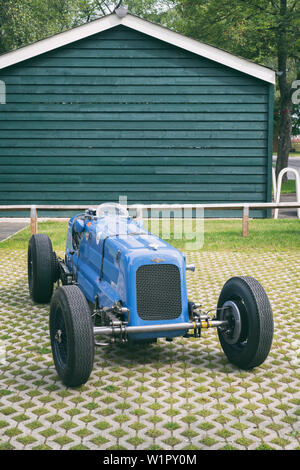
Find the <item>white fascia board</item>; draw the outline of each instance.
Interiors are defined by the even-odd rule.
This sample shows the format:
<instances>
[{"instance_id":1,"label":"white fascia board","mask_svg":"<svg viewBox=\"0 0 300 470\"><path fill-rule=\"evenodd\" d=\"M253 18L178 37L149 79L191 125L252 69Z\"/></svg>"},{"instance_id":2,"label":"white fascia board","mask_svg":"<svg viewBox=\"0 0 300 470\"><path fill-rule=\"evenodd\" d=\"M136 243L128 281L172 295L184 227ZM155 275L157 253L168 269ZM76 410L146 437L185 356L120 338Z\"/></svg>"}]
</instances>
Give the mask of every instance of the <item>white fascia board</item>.
<instances>
[{"instance_id":1,"label":"white fascia board","mask_svg":"<svg viewBox=\"0 0 300 470\"><path fill-rule=\"evenodd\" d=\"M71 43L88 37L116 26L121 23L119 18L115 15L110 15L74 28L34 43L12 51L1 56L0 57L0 69L2 69L20 62L48 52Z\"/></svg>"},{"instance_id":2,"label":"white fascia board","mask_svg":"<svg viewBox=\"0 0 300 470\"><path fill-rule=\"evenodd\" d=\"M270 69L246 60L212 46L187 37L163 27L131 15L126 15L121 22L121 23L126 26L181 48L211 60L253 76L273 84L275 84L275 72Z\"/></svg>"},{"instance_id":3,"label":"white fascia board","mask_svg":"<svg viewBox=\"0 0 300 470\"><path fill-rule=\"evenodd\" d=\"M0 69L2 69L20 62L37 56L79 40L83 39L121 24L130 28L188 51L262 80L270 83L275 84L275 72L268 68L259 65L209 45L184 36L180 34L135 16L128 14L124 17L120 19L116 14L112 14L86 24L58 34L0 56Z\"/></svg>"}]
</instances>

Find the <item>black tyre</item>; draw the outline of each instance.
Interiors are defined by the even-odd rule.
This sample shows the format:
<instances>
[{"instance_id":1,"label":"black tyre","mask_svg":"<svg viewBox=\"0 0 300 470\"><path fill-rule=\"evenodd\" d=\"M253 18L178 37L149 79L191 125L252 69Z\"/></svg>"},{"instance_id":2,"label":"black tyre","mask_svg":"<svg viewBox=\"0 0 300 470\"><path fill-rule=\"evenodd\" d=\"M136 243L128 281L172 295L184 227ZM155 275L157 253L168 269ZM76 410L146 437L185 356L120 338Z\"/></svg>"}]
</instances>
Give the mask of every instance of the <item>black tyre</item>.
<instances>
[{"instance_id":1,"label":"black tyre","mask_svg":"<svg viewBox=\"0 0 300 470\"><path fill-rule=\"evenodd\" d=\"M239 277L234 277L228 280L223 287L218 302L217 318L221 320L227 320L229 325L226 329L218 329L218 333L221 345L229 361L235 365L243 369L250 369L260 365L264 362L268 355L272 344L273 334L273 319L272 310L266 292L258 281L252 277L244 276Z\"/></svg>"},{"instance_id":2,"label":"black tyre","mask_svg":"<svg viewBox=\"0 0 300 470\"><path fill-rule=\"evenodd\" d=\"M50 306L50 333L52 352L55 365L58 375L64 384L70 387L77 387L85 383L88 379L93 368L94 356L94 338L91 314L87 301L84 295L78 287L74 285L66 285L58 288L52 298Z\"/></svg>"},{"instance_id":3,"label":"black tyre","mask_svg":"<svg viewBox=\"0 0 300 470\"><path fill-rule=\"evenodd\" d=\"M38 303L46 303L50 301L53 291L53 285L55 280L55 269L54 265L56 256L52 249L52 242L46 234L37 234L30 237L28 248L28 281L30 294L33 300Z\"/></svg>"},{"instance_id":4,"label":"black tyre","mask_svg":"<svg viewBox=\"0 0 300 470\"><path fill-rule=\"evenodd\" d=\"M60 274L59 263L57 256L55 252L53 252L52 255L52 268L53 282L55 282L60 278Z\"/></svg>"}]
</instances>

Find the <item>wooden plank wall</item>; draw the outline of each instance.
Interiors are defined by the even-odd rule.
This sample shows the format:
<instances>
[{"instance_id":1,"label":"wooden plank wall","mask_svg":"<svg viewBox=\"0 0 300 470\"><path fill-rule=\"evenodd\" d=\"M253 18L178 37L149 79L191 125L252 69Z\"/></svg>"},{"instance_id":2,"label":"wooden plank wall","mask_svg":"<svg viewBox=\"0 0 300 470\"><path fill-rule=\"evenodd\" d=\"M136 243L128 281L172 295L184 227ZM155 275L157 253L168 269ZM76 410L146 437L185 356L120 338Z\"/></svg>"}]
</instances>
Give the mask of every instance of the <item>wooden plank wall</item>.
<instances>
[{"instance_id":1,"label":"wooden plank wall","mask_svg":"<svg viewBox=\"0 0 300 470\"><path fill-rule=\"evenodd\" d=\"M127 195L129 203L170 203L267 202L269 85L261 81L124 27L120 26L5 69L0 74L0 79L6 81L7 105L0 105L0 204L48 203L93 204L118 200L119 195Z\"/></svg>"}]
</instances>

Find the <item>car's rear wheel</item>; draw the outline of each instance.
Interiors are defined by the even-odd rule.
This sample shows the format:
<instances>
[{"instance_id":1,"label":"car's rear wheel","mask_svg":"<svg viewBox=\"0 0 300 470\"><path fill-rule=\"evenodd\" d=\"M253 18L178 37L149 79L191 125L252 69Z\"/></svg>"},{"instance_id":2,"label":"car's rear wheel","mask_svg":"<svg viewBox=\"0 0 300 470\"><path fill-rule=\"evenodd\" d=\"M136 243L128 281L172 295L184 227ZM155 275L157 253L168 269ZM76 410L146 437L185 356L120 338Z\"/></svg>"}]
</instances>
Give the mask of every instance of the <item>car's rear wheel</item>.
<instances>
[{"instance_id":1,"label":"car's rear wheel","mask_svg":"<svg viewBox=\"0 0 300 470\"><path fill-rule=\"evenodd\" d=\"M219 339L224 352L231 363L243 369L250 369L260 365L264 362L268 355L271 347L273 336L273 318L272 311L269 300L265 291L261 285L256 279L246 276L230 278L225 284L221 292L218 302L217 316L219 320L228 320L228 325L226 328L218 329Z\"/></svg>"},{"instance_id":2,"label":"car's rear wheel","mask_svg":"<svg viewBox=\"0 0 300 470\"><path fill-rule=\"evenodd\" d=\"M27 262L28 266L28 282L30 294L33 300L38 303L46 303L50 301L53 291L53 285L55 281L56 271L55 264L56 256L52 249L52 242L46 234L36 234L31 236L29 241Z\"/></svg>"},{"instance_id":3,"label":"car's rear wheel","mask_svg":"<svg viewBox=\"0 0 300 470\"><path fill-rule=\"evenodd\" d=\"M63 383L70 387L77 387L85 383L88 379L93 368L94 356L94 339L92 319L89 307L86 299L79 287L72 285L66 285L58 288L52 298L50 308L50 333L52 352L55 365L58 374Z\"/></svg>"}]
</instances>

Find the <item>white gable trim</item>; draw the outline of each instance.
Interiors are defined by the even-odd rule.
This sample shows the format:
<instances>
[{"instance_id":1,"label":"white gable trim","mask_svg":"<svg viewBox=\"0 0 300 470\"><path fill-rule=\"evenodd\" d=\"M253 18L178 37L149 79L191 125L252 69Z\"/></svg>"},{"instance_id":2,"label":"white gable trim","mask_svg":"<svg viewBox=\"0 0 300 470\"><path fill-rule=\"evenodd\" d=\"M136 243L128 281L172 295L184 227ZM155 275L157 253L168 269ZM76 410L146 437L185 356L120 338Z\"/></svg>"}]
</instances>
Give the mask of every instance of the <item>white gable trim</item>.
<instances>
[{"instance_id":1,"label":"white gable trim","mask_svg":"<svg viewBox=\"0 0 300 470\"><path fill-rule=\"evenodd\" d=\"M122 22L124 25L156 38L162 40L186 50L206 58L230 67L258 78L274 84L275 82L275 72L272 70L249 61L214 47L193 39L187 37L155 24L130 15L127 15Z\"/></svg>"},{"instance_id":2,"label":"white gable trim","mask_svg":"<svg viewBox=\"0 0 300 470\"><path fill-rule=\"evenodd\" d=\"M121 23L120 19L115 15L110 15L94 21L66 31L36 42L27 46L12 51L1 56L0 57L0 69L13 65L20 62L69 44L106 30L118 25Z\"/></svg>"},{"instance_id":3,"label":"white gable trim","mask_svg":"<svg viewBox=\"0 0 300 470\"><path fill-rule=\"evenodd\" d=\"M114 27L121 24L128 27L196 54L257 78L273 84L275 83L275 71L246 60L214 47L187 37L163 27L129 14L120 19L116 14L112 14L94 21L61 33L5 54L0 57L0 69L2 69L47 52Z\"/></svg>"}]
</instances>

